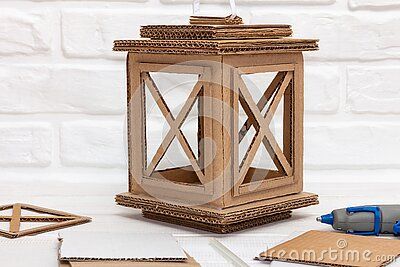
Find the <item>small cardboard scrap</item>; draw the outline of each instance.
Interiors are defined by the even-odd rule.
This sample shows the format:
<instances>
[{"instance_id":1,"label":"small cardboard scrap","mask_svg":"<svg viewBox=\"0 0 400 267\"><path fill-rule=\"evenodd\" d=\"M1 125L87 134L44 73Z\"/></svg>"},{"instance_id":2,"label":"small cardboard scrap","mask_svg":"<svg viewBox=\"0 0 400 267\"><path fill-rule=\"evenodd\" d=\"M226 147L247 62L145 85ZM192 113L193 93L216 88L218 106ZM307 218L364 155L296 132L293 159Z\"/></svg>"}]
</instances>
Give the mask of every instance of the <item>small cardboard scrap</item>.
<instances>
[{"instance_id":1,"label":"small cardboard scrap","mask_svg":"<svg viewBox=\"0 0 400 267\"><path fill-rule=\"evenodd\" d=\"M400 255L400 241L382 238L351 235L334 232L310 231L306 233L270 249L260 254L260 260L291 262L323 266L338 266L353 267L357 266L370 267L375 267L386 266L397 259Z\"/></svg>"},{"instance_id":2,"label":"small cardboard scrap","mask_svg":"<svg viewBox=\"0 0 400 267\"><path fill-rule=\"evenodd\" d=\"M72 262L79 261L123 261L160 262L164 261L171 262L185 262L187 258L186 254L171 235L165 234L140 234L118 233L92 232L72 232L68 233L62 233L61 237L62 241L60 252L60 260Z\"/></svg>"},{"instance_id":3,"label":"small cardboard scrap","mask_svg":"<svg viewBox=\"0 0 400 267\"><path fill-rule=\"evenodd\" d=\"M280 25L275 25L152 25L142 26L140 32L142 38L158 39L162 40L182 40L186 39L199 40L228 39L254 39L288 37L292 35L292 30L290 25Z\"/></svg>"},{"instance_id":4,"label":"small cardboard scrap","mask_svg":"<svg viewBox=\"0 0 400 267\"><path fill-rule=\"evenodd\" d=\"M134 261L94 261L90 262L86 261L76 262L60 261L60 267L138 267L140 266L147 267L145 266L152 267L200 267L200 265L191 257L187 254L187 260L182 262L169 262L165 261L161 262L156 262Z\"/></svg>"},{"instance_id":5,"label":"small cardboard scrap","mask_svg":"<svg viewBox=\"0 0 400 267\"><path fill-rule=\"evenodd\" d=\"M15 204L0 206L0 211L12 210L12 216L0 216L0 222L10 222L9 230L0 230L0 236L3 236L7 238L16 238L29 235L34 235L82 224L90 222L91 218L60 211L40 207L27 204L16 203ZM27 222L36 223L49 223L47 225L21 230L21 223L29 223ZM22 213L25 211L33 212L39 214L36 216L26 216Z\"/></svg>"},{"instance_id":6,"label":"small cardboard scrap","mask_svg":"<svg viewBox=\"0 0 400 267\"><path fill-rule=\"evenodd\" d=\"M230 16L222 17L202 16L191 16L190 19L190 24L195 25L201 25L205 24L210 25L234 25L243 24L243 19L241 18L242 17L229 15Z\"/></svg>"}]
</instances>

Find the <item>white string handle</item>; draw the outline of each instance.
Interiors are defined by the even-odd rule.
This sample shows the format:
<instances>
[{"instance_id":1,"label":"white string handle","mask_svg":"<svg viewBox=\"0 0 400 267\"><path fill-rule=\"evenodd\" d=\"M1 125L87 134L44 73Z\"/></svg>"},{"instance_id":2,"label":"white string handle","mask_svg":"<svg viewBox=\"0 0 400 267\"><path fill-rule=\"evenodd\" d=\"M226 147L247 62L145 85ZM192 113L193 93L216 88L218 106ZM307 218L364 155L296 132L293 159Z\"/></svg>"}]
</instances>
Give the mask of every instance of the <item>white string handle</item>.
<instances>
[{"instance_id":1,"label":"white string handle","mask_svg":"<svg viewBox=\"0 0 400 267\"><path fill-rule=\"evenodd\" d=\"M200 0L193 0L193 14L195 15L199 13L200 11ZM231 13L233 18L237 16L237 12L235 0L229 0L231 9Z\"/></svg>"},{"instance_id":2,"label":"white string handle","mask_svg":"<svg viewBox=\"0 0 400 267\"><path fill-rule=\"evenodd\" d=\"M237 16L237 12L235 0L230 0L231 11L232 17L233 18L235 18Z\"/></svg>"},{"instance_id":3,"label":"white string handle","mask_svg":"<svg viewBox=\"0 0 400 267\"><path fill-rule=\"evenodd\" d=\"M199 13L200 11L200 0L193 0L193 14L195 15Z\"/></svg>"}]
</instances>

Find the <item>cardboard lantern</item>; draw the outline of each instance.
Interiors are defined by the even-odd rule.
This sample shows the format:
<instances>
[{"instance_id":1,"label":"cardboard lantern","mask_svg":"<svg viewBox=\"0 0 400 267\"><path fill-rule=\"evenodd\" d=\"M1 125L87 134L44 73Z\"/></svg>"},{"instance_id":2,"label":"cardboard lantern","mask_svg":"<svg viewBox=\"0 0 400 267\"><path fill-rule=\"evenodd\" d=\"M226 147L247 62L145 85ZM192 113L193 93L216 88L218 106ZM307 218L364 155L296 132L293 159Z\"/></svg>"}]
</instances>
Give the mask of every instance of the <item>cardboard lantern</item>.
<instances>
[{"instance_id":1,"label":"cardboard lantern","mask_svg":"<svg viewBox=\"0 0 400 267\"><path fill-rule=\"evenodd\" d=\"M283 219L290 218L291 210L319 203L317 195L303 192L303 51L318 50L317 40L290 38L292 31L290 25L243 25L241 19L192 17L189 25L155 25L142 27L140 40L116 40L114 51L127 51L128 97L129 192L120 194L115 198L119 205L141 209L145 217L158 220L220 233L227 233ZM161 89L168 82L159 82L154 77L159 73L180 75L192 74L196 80L179 112L173 112ZM149 157L149 134L158 127L148 116L146 103L149 98L153 99L168 124L167 130L153 155ZM173 141L177 142L189 161L187 166L160 167L160 163L167 153ZM187 137L182 128L192 110L196 110L196 137ZM259 86L245 78L256 75ZM179 86L173 92L177 97L180 93ZM261 96L255 97L256 92L261 90ZM278 139L275 132L281 133ZM280 122L274 122L276 116ZM193 149L193 141L197 149Z\"/></svg>"}]
</instances>

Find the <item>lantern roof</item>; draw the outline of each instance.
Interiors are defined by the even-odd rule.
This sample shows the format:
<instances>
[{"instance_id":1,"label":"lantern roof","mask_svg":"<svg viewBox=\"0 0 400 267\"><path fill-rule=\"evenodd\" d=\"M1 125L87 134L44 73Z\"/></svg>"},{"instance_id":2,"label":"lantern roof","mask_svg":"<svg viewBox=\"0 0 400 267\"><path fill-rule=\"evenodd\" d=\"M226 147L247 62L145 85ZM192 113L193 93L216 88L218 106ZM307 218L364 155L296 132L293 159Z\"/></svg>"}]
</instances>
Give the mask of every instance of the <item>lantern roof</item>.
<instances>
[{"instance_id":1,"label":"lantern roof","mask_svg":"<svg viewBox=\"0 0 400 267\"><path fill-rule=\"evenodd\" d=\"M256 54L265 53L288 52L311 51L318 50L318 39L305 39L291 38L293 32L290 25L278 24L267 24L245 25L240 17L213 17L191 16L189 25L154 25L142 26L140 31L141 39L131 40L116 40L114 43L114 51L126 51L136 53L152 53L161 54L214 55L237 54Z\"/></svg>"}]
</instances>

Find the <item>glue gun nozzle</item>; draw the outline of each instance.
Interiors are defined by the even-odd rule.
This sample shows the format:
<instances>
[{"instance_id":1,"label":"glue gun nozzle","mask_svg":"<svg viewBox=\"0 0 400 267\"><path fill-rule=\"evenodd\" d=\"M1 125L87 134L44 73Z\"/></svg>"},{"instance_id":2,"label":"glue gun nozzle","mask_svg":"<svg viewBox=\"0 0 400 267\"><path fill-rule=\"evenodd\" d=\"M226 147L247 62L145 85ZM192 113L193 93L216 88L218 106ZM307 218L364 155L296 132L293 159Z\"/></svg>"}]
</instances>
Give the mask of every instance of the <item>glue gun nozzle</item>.
<instances>
[{"instance_id":1,"label":"glue gun nozzle","mask_svg":"<svg viewBox=\"0 0 400 267\"><path fill-rule=\"evenodd\" d=\"M332 225L334 224L334 214L333 213L329 214L323 215L317 218L316 220L321 223Z\"/></svg>"}]
</instances>

